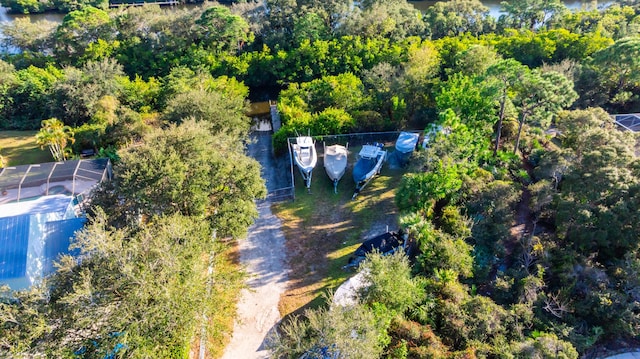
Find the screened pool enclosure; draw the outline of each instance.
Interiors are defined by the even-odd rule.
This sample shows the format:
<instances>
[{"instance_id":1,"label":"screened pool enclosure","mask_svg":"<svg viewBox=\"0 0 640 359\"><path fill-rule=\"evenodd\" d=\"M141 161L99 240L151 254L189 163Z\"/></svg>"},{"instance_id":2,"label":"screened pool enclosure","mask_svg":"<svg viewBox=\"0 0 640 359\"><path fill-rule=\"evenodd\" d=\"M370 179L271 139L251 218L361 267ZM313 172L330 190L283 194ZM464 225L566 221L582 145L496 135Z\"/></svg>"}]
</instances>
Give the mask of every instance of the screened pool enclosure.
<instances>
[{"instance_id":1,"label":"screened pool enclosure","mask_svg":"<svg viewBox=\"0 0 640 359\"><path fill-rule=\"evenodd\" d=\"M0 168L0 285L8 285L11 289L18 290L27 288L55 271L54 262L63 254L76 254L69 250L69 246L77 231L81 229L86 221L82 208L82 203L87 194L99 183L111 178L111 167L108 159L83 159L77 160Z\"/></svg>"},{"instance_id":2,"label":"screened pool enclosure","mask_svg":"<svg viewBox=\"0 0 640 359\"><path fill-rule=\"evenodd\" d=\"M0 169L0 204L12 202L17 202L55 194L63 194L73 196L87 193L97 184L111 177L111 166L108 158L88 159L72 160L64 162L54 162L19 166L7 167Z\"/></svg>"}]
</instances>

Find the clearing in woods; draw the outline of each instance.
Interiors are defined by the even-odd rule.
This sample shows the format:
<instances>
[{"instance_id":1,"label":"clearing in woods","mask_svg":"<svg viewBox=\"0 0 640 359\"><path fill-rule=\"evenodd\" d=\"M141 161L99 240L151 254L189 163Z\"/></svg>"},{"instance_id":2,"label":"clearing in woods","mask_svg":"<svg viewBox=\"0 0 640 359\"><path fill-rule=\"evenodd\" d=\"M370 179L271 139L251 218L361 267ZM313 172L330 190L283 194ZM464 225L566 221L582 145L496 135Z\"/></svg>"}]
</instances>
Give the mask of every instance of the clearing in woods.
<instances>
[{"instance_id":1,"label":"clearing in woods","mask_svg":"<svg viewBox=\"0 0 640 359\"><path fill-rule=\"evenodd\" d=\"M280 300L279 309L283 317L292 314L299 314L303 309L320 305L324 300L322 294L328 291L333 291L355 272L343 269L351 255L363 240L385 232L388 226L389 230L398 230L398 212L395 203L395 192L404 170L390 168L389 163L385 163L381 172L358 196L355 200L351 200L355 187L351 172L360 147L349 148L349 158L347 172L339 183L337 195L333 190L333 185L325 173L322 157L318 159L318 164L314 170L311 188L311 193L307 193L300 175L296 167L296 198L294 202L279 203L273 206L274 213L281 219L287 251L287 263L290 269L288 285ZM393 151L393 146L387 146L389 153Z\"/></svg>"}]
</instances>

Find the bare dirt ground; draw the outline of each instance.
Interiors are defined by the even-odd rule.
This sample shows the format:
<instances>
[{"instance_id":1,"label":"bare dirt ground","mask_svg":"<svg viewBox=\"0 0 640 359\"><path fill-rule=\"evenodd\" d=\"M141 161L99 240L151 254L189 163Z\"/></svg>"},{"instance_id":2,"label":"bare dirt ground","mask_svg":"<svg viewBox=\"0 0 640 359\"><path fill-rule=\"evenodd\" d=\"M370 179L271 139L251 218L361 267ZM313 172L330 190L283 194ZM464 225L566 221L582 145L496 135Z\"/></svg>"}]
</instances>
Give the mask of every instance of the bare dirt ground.
<instances>
[{"instance_id":1,"label":"bare dirt ground","mask_svg":"<svg viewBox=\"0 0 640 359\"><path fill-rule=\"evenodd\" d=\"M223 358L230 359L241 359L268 358L268 353L265 344L269 333L281 317L278 307L281 293L285 291L287 280L287 270L285 266L285 243L280 221L271 211L271 202L265 201L258 204L259 217L249 229L247 238L240 241L238 245L240 262L249 274L247 288L242 291L232 338L225 350ZM286 185L286 176L282 175L282 165L273 158L271 150L271 136L267 134L257 134L253 136L255 141L248 146L248 153L262 164L262 176L266 181L267 189L270 191Z\"/></svg>"}]
</instances>

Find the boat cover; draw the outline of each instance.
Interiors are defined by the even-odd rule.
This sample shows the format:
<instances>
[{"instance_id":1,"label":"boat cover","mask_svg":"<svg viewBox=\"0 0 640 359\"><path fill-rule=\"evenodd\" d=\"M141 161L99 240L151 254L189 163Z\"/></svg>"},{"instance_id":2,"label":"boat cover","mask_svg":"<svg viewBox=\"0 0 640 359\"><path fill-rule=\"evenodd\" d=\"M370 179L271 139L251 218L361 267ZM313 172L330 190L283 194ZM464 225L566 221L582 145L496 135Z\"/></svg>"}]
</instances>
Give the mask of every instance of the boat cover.
<instances>
[{"instance_id":1,"label":"boat cover","mask_svg":"<svg viewBox=\"0 0 640 359\"><path fill-rule=\"evenodd\" d=\"M359 183L366 180L368 175L374 168L376 166L377 160L376 158L360 158L356 163L353 169L353 177L355 183Z\"/></svg>"},{"instance_id":2,"label":"boat cover","mask_svg":"<svg viewBox=\"0 0 640 359\"><path fill-rule=\"evenodd\" d=\"M354 256L359 257L363 257L370 253L374 251L378 251L382 254L386 254L394 251L403 244L403 240L401 235L396 232L388 232L363 242L360 247L358 247L354 253Z\"/></svg>"},{"instance_id":3,"label":"boat cover","mask_svg":"<svg viewBox=\"0 0 640 359\"><path fill-rule=\"evenodd\" d=\"M326 148L326 152L324 158L324 162L327 174L333 180L339 180L345 172L347 164L347 150L344 146L338 145L334 145Z\"/></svg>"},{"instance_id":4,"label":"boat cover","mask_svg":"<svg viewBox=\"0 0 640 359\"><path fill-rule=\"evenodd\" d=\"M406 132L401 132L396 142L396 148L399 152L404 153L409 153L413 151L418 143L419 135L418 133Z\"/></svg>"}]
</instances>

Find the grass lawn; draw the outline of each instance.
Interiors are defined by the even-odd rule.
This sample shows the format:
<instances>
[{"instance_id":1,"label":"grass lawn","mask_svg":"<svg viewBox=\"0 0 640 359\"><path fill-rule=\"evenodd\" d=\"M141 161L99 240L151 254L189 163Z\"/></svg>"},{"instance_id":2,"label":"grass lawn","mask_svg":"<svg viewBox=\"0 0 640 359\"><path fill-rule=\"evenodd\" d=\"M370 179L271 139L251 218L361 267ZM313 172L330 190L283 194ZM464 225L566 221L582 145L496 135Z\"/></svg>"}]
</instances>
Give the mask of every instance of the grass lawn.
<instances>
[{"instance_id":1,"label":"grass lawn","mask_svg":"<svg viewBox=\"0 0 640 359\"><path fill-rule=\"evenodd\" d=\"M311 193L308 194L303 181L296 167L296 201L274 204L273 209L282 222L286 240L288 264L291 270L289 277L289 287L280 300L280 312L283 316L299 312L305 308L320 305L323 301L323 293L335 289L349 277L353 275L354 271L341 269L347 262L349 257L363 240L385 232L388 225L390 230L396 230L398 215L394 200L396 188L404 171L397 169L391 169L385 164L380 175L372 180L355 200L351 200L355 186L351 173L359 148L350 148L349 165L346 173L339 184L337 195L333 190L333 185L327 176L320 157L313 174ZM387 147L390 152L393 148Z\"/></svg>"},{"instance_id":2,"label":"grass lawn","mask_svg":"<svg viewBox=\"0 0 640 359\"><path fill-rule=\"evenodd\" d=\"M35 138L36 131L0 131L0 155L4 156L6 166L12 166L48 162L52 162L53 159L48 149L41 150L36 143Z\"/></svg>"}]
</instances>

